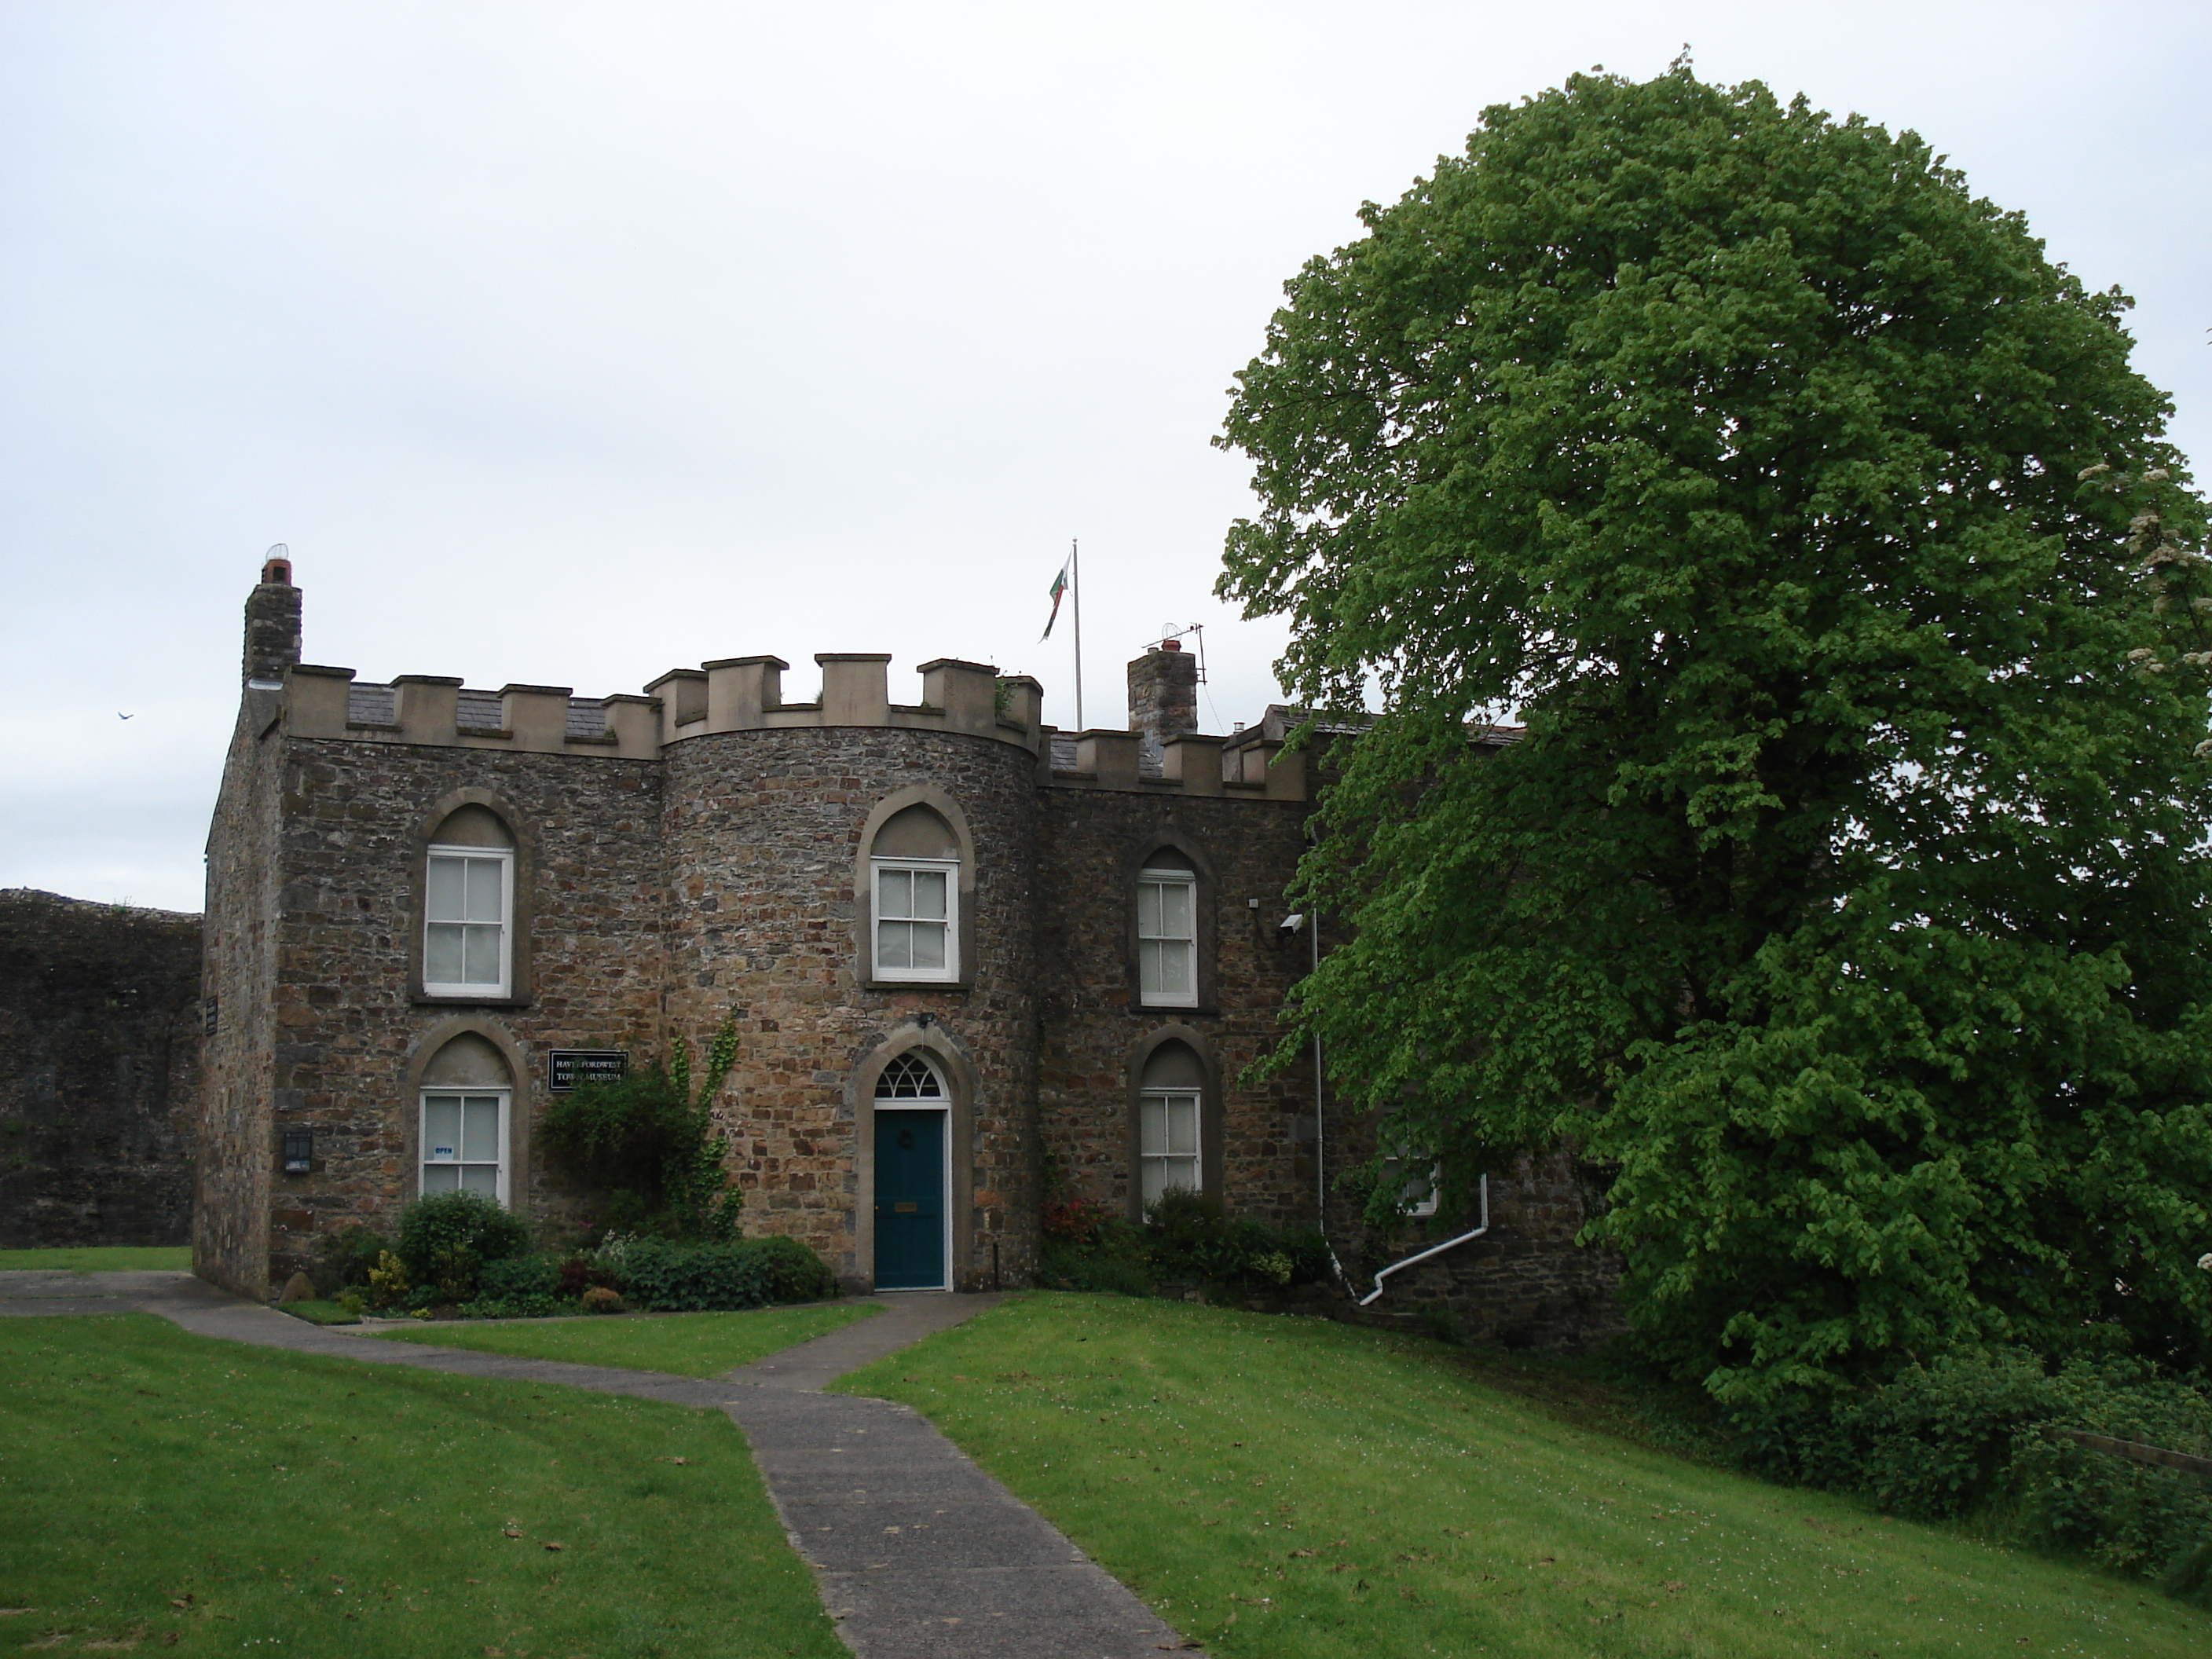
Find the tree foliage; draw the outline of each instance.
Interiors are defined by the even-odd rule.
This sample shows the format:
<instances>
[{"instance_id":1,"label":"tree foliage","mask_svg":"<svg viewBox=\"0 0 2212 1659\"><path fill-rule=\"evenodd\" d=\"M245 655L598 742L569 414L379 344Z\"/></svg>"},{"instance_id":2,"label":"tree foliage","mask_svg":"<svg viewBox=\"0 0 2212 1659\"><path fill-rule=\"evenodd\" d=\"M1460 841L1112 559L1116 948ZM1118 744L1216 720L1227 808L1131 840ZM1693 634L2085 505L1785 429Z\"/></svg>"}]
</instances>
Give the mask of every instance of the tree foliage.
<instances>
[{"instance_id":1,"label":"tree foliage","mask_svg":"<svg viewBox=\"0 0 2212 1659\"><path fill-rule=\"evenodd\" d=\"M726 1242L735 1237L743 1194L732 1185L726 1168L728 1141L715 1127L713 1104L738 1054L734 1018L726 1016L711 1039L705 1069L695 1089L690 1046L678 1037L666 1059L614 1081L584 1084L549 1105L538 1133L556 1162L605 1196L606 1224L623 1231L641 1231L691 1241Z\"/></svg>"},{"instance_id":2,"label":"tree foliage","mask_svg":"<svg viewBox=\"0 0 2212 1659\"><path fill-rule=\"evenodd\" d=\"M1303 269L1237 391L1223 442L1252 459L1260 511L1231 532L1220 592L1291 623L1285 679L1316 708L1382 707L1327 795L1304 886L1358 930L1300 991L1295 1012L1400 1140L1440 1150L1449 1184L1516 1149L1571 1143L1616 1172L1591 1237L1624 1252L1629 1309L1656 1355L1729 1398L1844 1376L1972 1340L2208 1358L2208 1043L2206 664L2193 596L2203 515L2161 434L2166 400L2129 367L2123 295L2091 292L1911 136L1699 81L1684 64L1645 84L1595 75L1485 117L1467 147L1392 207L1364 209L1364 237Z\"/></svg>"}]
</instances>

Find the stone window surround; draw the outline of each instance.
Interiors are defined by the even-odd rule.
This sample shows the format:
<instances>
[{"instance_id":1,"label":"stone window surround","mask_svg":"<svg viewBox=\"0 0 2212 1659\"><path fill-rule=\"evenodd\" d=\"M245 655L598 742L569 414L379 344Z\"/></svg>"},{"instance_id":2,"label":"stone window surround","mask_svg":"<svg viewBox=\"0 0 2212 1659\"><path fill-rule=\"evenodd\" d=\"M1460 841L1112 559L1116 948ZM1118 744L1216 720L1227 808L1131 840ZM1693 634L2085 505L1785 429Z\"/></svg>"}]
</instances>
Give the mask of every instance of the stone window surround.
<instances>
[{"instance_id":1,"label":"stone window surround","mask_svg":"<svg viewBox=\"0 0 2212 1659\"><path fill-rule=\"evenodd\" d=\"M480 1036L498 1051L507 1069L511 1083L507 1124L506 1171L508 1209L527 1215L531 1212L531 1130L538 1111L539 1091L524 1047L502 1022L494 1017L458 1014L434 1022L420 1031L409 1052L398 1098L404 1105L398 1115L404 1126L400 1166L410 1173L403 1203L420 1195L420 1172L422 1164L421 1097L425 1091L423 1075L441 1049L463 1034Z\"/></svg>"},{"instance_id":2,"label":"stone window surround","mask_svg":"<svg viewBox=\"0 0 2212 1659\"><path fill-rule=\"evenodd\" d=\"M532 968L537 837L510 801L492 790L472 787L455 789L439 798L419 821L410 838L410 911L408 926L408 986L410 1001L419 1006L524 1008L534 1000ZM439 830L453 812L466 805L479 805L498 817L513 840L512 885L509 905L508 983L507 994L489 996L428 992L423 977L426 930L428 853Z\"/></svg>"},{"instance_id":3,"label":"stone window surround","mask_svg":"<svg viewBox=\"0 0 2212 1659\"><path fill-rule=\"evenodd\" d=\"M853 1127L854 1274L862 1284L872 1290L874 1269L874 1092L879 1075L899 1056L918 1050L929 1056L947 1091L947 1160L950 1176L951 1255L946 1268L951 1286L962 1289L966 1266L974 1256L974 1105L977 1097L977 1074L972 1060L939 1021L926 1017L887 1030L856 1063L846 1080L846 1105Z\"/></svg>"},{"instance_id":4,"label":"stone window surround","mask_svg":"<svg viewBox=\"0 0 2212 1659\"><path fill-rule=\"evenodd\" d=\"M913 785L898 789L880 800L868 814L857 836L853 883L854 908L853 963L855 983L864 989L896 992L970 991L974 986L977 956L975 936L976 865L974 840L966 815L949 793L933 785ZM954 901L956 975L945 979L880 978L876 975L874 956L874 845L878 831L897 813L916 805L927 806L941 817L953 832L959 857Z\"/></svg>"},{"instance_id":5,"label":"stone window surround","mask_svg":"<svg viewBox=\"0 0 2212 1659\"><path fill-rule=\"evenodd\" d=\"M1125 1064L1125 1167L1128 1173L1127 1209L1131 1220L1142 1221L1143 1205L1139 1176L1141 1150L1141 1110L1145 1070L1154 1052L1170 1042L1182 1042L1197 1059L1201 1074L1199 1126L1201 1192L1218 1198L1224 1191L1223 1158L1224 1110L1220 1066L1212 1042L1204 1034L1188 1025L1170 1024L1155 1028L1131 1045Z\"/></svg>"},{"instance_id":6,"label":"stone window surround","mask_svg":"<svg viewBox=\"0 0 2212 1659\"><path fill-rule=\"evenodd\" d=\"M1165 1011L1188 1016L1212 1016L1219 1012L1217 971L1219 886L1212 860L1197 841L1171 820L1130 843L1118 872L1117 890L1122 896L1126 915L1123 946L1128 1012L1158 1018ZM1174 853L1187 860L1194 876L1194 918L1195 939L1194 1001L1184 1004L1146 1003L1142 991L1137 893L1139 877L1163 853Z\"/></svg>"}]
</instances>

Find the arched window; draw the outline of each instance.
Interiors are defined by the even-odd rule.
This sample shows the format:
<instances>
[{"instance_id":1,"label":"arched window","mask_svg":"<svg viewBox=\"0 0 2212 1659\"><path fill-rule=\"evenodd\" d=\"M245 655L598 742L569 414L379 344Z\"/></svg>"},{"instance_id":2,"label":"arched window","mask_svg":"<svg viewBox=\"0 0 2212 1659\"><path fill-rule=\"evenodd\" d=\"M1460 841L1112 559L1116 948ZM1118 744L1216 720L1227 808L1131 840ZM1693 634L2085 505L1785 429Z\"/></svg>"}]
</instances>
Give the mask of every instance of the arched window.
<instances>
[{"instance_id":1,"label":"arched window","mask_svg":"<svg viewBox=\"0 0 2212 1659\"><path fill-rule=\"evenodd\" d=\"M510 996L514 983L514 928L516 853L514 836L498 816L483 805L461 806L439 823L426 853L422 988L429 995L501 999Z\"/></svg>"},{"instance_id":2,"label":"arched window","mask_svg":"<svg viewBox=\"0 0 2212 1659\"><path fill-rule=\"evenodd\" d=\"M514 1080L503 1056L489 1040L474 1033L462 1033L444 1044L424 1068L420 1079L419 1190L424 1195L458 1190L475 1191L506 1205L509 1198L510 1145Z\"/></svg>"},{"instance_id":3,"label":"arched window","mask_svg":"<svg viewBox=\"0 0 2212 1659\"><path fill-rule=\"evenodd\" d=\"M1169 1041L1154 1048L1143 1065L1139 1090L1137 1137L1137 1188L1140 1209L1173 1188L1203 1192L1206 1149L1203 1146L1205 1071L1197 1055L1184 1042Z\"/></svg>"},{"instance_id":4,"label":"arched window","mask_svg":"<svg viewBox=\"0 0 2212 1659\"><path fill-rule=\"evenodd\" d=\"M880 981L949 982L960 978L960 869L957 836L944 817L927 805L915 804L895 813L879 827L869 850L872 934L870 945L872 977Z\"/></svg>"},{"instance_id":5,"label":"arched window","mask_svg":"<svg viewBox=\"0 0 2212 1659\"><path fill-rule=\"evenodd\" d=\"M920 1054L908 1053L891 1061L878 1076L873 1095L879 1103L911 1100L942 1103L947 1097L941 1079L934 1066Z\"/></svg>"}]
</instances>

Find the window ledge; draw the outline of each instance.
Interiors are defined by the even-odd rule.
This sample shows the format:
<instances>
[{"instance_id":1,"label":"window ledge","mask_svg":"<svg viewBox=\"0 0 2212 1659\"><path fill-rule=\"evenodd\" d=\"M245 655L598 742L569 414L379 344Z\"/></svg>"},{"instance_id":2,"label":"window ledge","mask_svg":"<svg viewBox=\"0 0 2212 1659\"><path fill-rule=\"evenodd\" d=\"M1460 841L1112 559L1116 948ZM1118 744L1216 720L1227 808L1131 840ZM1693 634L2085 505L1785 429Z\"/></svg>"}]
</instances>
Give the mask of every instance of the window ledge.
<instances>
[{"instance_id":1,"label":"window ledge","mask_svg":"<svg viewBox=\"0 0 2212 1659\"><path fill-rule=\"evenodd\" d=\"M1167 1004L1146 1002L1133 997L1127 1005L1129 1012L1157 1017L1178 1015L1204 1017L1217 1017L1220 1012L1218 1003L1203 1002L1194 1004Z\"/></svg>"},{"instance_id":2,"label":"window ledge","mask_svg":"<svg viewBox=\"0 0 2212 1659\"><path fill-rule=\"evenodd\" d=\"M418 988L410 992L410 1001L415 1006L497 1008L524 1008L532 1006L533 999L526 995L520 996L489 997L427 993Z\"/></svg>"},{"instance_id":3,"label":"window ledge","mask_svg":"<svg viewBox=\"0 0 2212 1659\"><path fill-rule=\"evenodd\" d=\"M972 976L953 980L914 980L866 977L859 981L861 989L876 992L929 992L969 993L975 988Z\"/></svg>"}]
</instances>

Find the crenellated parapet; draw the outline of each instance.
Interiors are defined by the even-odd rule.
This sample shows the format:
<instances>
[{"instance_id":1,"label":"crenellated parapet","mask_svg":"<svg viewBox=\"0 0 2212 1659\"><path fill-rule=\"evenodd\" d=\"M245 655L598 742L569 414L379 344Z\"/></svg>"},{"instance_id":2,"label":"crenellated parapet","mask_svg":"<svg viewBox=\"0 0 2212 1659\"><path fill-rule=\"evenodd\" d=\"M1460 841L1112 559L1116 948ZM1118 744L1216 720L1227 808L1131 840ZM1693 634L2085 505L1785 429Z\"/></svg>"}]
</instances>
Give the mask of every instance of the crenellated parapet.
<instances>
[{"instance_id":1,"label":"crenellated parapet","mask_svg":"<svg viewBox=\"0 0 2212 1659\"><path fill-rule=\"evenodd\" d=\"M663 675L645 688L660 704L660 742L668 744L702 736L740 731L862 726L958 733L1013 744L1036 754L1042 744L1042 687L1028 676L1001 678L993 665L942 659L921 665L924 697L920 704L894 704L888 696L888 653L817 653L823 681L820 696L811 702L785 702L781 678L791 665L776 656L753 656L709 661L696 670L679 669Z\"/></svg>"},{"instance_id":2,"label":"crenellated parapet","mask_svg":"<svg viewBox=\"0 0 2212 1659\"><path fill-rule=\"evenodd\" d=\"M348 739L538 753L569 753L650 759L659 757L659 703L654 697L618 695L599 700L576 699L569 688L510 684L495 692L465 690L462 681L443 676L402 676L387 684L356 684L356 670L296 663L285 672L280 717L289 735L300 738Z\"/></svg>"},{"instance_id":3,"label":"crenellated parapet","mask_svg":"<svg viewBox=\"0 0 2212 1659\"><path fill-rule=\"evenodd\" d=\"M781 679L791 665L775 655L725 659L662 674L640 694L579 699L569 687L511 684L492 692L445 676L400 675L387 683L361 683L353 669L294 662L264 666L282 680L249 680L249 691L280 690L275 719L291 737L630 759L662 759L672 746L705 737L756 731L865 727L967 736L1014 745L1032 756L1040 787L1294 801L1309 799L1308 768L1278 718L1224 738L1161 724L1068 733L1041 724L1042 687L1032 677L1000 675L994 665L941 658L921 665L922 701L903 705L889 700L888 653L817 653L822 690L813 701L785 702Z\"/></svg>"}]
</instances>

